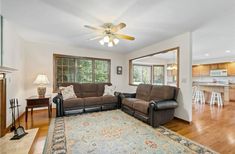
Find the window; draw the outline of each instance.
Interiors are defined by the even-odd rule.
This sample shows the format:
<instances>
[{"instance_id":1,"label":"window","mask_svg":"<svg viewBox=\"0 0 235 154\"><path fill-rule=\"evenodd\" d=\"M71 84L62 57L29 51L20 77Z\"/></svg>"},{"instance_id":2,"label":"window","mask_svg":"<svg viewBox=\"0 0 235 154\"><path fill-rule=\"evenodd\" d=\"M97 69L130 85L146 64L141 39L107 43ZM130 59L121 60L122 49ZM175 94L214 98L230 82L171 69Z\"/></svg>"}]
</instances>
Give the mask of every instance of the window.
<instances>
[{"instance_id":1,"label":"window","mask_svg":"<svg viewBox=\"0 0 235 154\"><path fill-rule=\"evenodd\" d=\"M108 59L103 59L84 57L78 57L54 54L54 90L56 90L57 89L59 84L62 83L106 83L110 82L110 67L111 61Z\"/></svg>"},{"instance_id":2,"label":"window","mask_svg":"<svg viewBox=\"0 0 235 154\"><path fill-rule=\"evenodd\" d=\"M158 85L164 85L164 75L165 77L164 69L164 65L154 65L153 68L153 84Z\"/></svg>"},{"instance_id":3,"label":"window","mask_svg":"<svg viewBox=\"0 0 235 154\"><path fill-rule=\"evenodd\" d=\"M149 84L151 83L152 69L152 67L147 65L141 65L133 64L133 84L138 84L142 83Z\"/></svg>"},{"instance_id":4,"label":"window","mask_svg":"<svg viewBox=\"0 0 235 154\"><path fill-rule=\"evenodd\" d=\"M177 48L173 48L162 51L147 55L135 58L129 60L129 85L137 86L141 83L147 84L160 85L167 85L172 86L179 87L179 81L178 83L179 75L179 56L180 47L175 47Z\"/></svg>"}]
</instances>

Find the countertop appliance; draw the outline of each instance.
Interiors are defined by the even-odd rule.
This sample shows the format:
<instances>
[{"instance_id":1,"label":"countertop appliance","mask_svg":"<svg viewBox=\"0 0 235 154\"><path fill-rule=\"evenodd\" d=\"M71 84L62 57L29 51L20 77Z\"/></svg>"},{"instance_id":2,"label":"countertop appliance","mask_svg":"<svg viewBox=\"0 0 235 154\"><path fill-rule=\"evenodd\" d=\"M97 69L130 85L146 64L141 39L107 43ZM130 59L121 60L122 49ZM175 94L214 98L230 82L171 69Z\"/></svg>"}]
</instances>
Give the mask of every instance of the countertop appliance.
<instances>
[{"instance_id":1,"label":"countertop appliance","mask_svg":"<svg viewBox=\"0 0 235 154\"><path fill-rule=\"evenodd\" d=\"M220 69L218 70L210 70L210 76L214 77L227 76L228 76L227 69Z\"/></svg>"}]
</instances>

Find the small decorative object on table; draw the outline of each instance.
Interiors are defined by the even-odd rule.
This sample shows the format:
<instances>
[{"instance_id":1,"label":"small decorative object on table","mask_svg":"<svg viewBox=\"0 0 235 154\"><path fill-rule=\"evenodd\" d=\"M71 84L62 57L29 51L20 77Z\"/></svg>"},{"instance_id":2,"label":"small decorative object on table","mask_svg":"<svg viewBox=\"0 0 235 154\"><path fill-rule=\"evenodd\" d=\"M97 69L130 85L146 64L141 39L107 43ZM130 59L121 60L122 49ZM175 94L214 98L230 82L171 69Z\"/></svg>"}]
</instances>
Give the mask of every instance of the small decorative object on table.
<instances>
[{"instance_id":1,"label":"small decorative object on table","mask_svg":"<svg viewBox=\"0 0 235 154\"><path fill-rule=\"evenodd\" d=\"M117 74L120 75L122 74L122 66L117 66Z\"/></svg>"},{"instance_id":2,"label":"small decorative object on table","mask_svg":"<svg viewBox=\"0 0 235 154\"><path fill-rule=\"evenodd\" d=\"M10 108L12 111L12 122L11 131L14 131L14 136L10 139L12 140L16 140L21 138L27 134L29 133L25 132L24 127L20 125L19 107L20 105L18 103L18 99L11 99L10 102ZM15 118L15 108L17 108L18 121L19 125L16 129Z\"/></svg>"},{"instance_id":3,"label":"small decorative object on table","mask_svg":"<svg viewBox=\"0 0 235 154\"><path fill-rule=\"evenodd\" d=\"M39 98L40 97L45 97L46 91L46 85L50 84L49 83L49 81L46 75L40 74L39 74L34 82L34 84L37 84L38 86L37 90Z\"/></svg>"}]
</instances>

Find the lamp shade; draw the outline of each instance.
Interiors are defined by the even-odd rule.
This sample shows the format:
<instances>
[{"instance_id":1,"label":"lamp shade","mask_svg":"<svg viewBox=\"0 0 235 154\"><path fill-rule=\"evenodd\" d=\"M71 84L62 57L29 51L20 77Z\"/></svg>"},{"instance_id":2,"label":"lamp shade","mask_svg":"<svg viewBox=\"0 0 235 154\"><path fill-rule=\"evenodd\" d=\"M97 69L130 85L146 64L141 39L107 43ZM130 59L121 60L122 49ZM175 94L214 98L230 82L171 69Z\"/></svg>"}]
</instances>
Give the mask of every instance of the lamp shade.
<instances>
[{"instance_id":1,"label":"lamp shade","mask_svg":"<svg viewBox=\"0 0 235 154\"><path fill-rule=\"evenodd\" d=\"M49 81L46 75L40 74L39 74L34 82L34 84L43 85L48 85L49 83Z\"/></svg>"}]
</instances>

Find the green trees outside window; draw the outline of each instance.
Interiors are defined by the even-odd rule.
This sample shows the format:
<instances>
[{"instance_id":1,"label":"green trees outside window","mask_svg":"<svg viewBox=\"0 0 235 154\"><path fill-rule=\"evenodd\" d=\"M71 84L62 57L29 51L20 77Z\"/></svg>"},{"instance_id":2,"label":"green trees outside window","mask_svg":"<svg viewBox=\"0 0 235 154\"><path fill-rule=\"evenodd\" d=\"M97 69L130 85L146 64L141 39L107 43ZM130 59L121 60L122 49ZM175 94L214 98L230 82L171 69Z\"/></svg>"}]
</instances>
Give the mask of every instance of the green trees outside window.
<instances>
[{"instance_id":1,"label":"green trees outside window","mask_svg":"<svg viewBox=\"0 0 235 154\"><path fill-rule=\"evenodd\" d=\"M149 84L151 83L152 70L151 66L143 65L138 65L134 64L133 67L133 84L138 84L142 83Z\"/></svg>"},{"instance_id":2,"label":"green trees outside window","mask_svg":"<svg viewBox=\"0 0 235 154\"><path fill-rule=\"evenodd\" d=\"M59 83L106 83L110 82L110 66L111 62L110 59L103 59L84 57L77 57L61 55L54 55L54 86L54 90L57 86L58 88Z\"/></svg>"}]
</instances>

